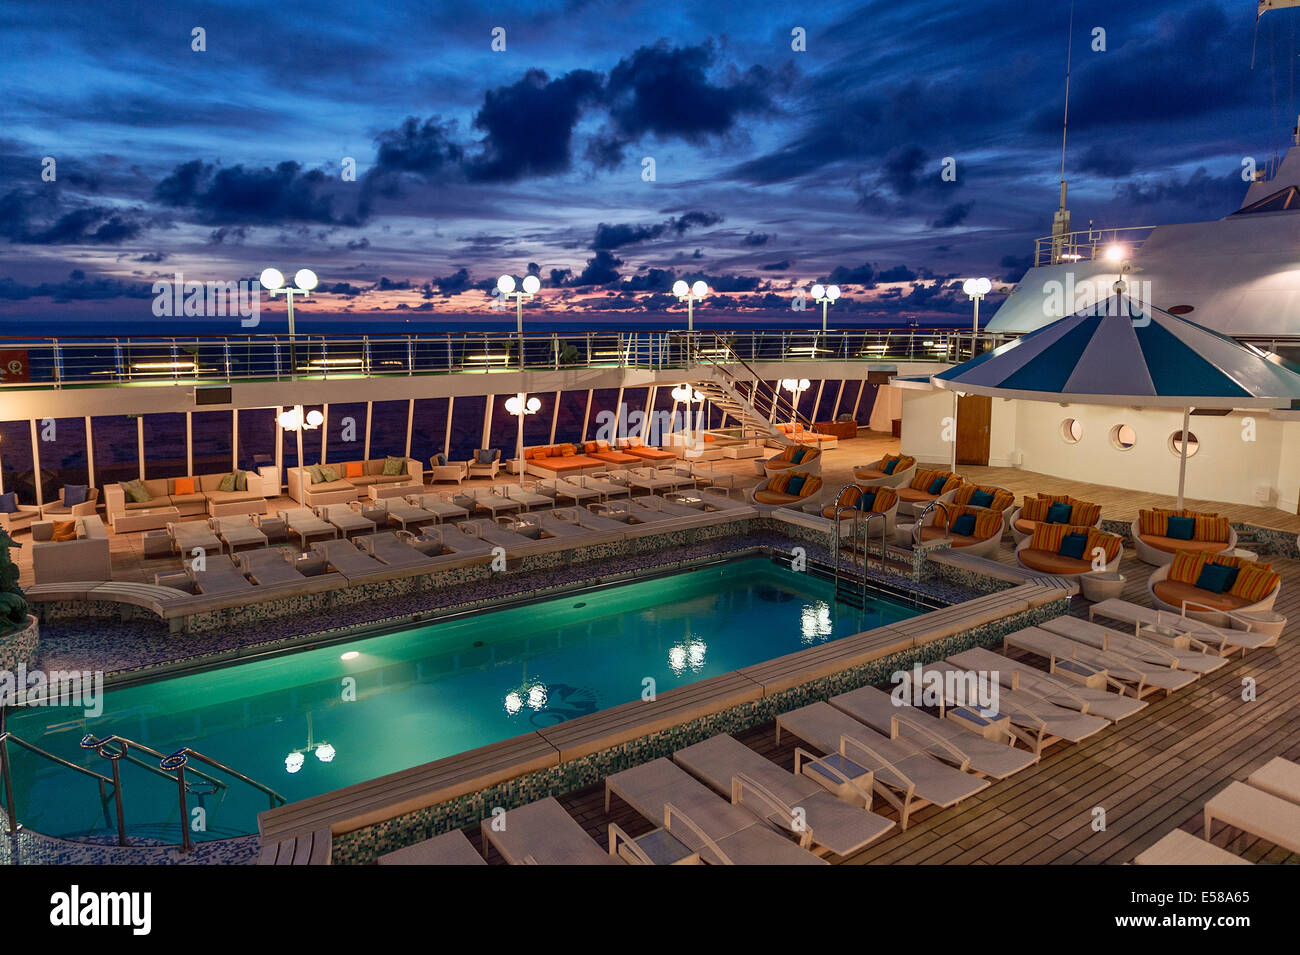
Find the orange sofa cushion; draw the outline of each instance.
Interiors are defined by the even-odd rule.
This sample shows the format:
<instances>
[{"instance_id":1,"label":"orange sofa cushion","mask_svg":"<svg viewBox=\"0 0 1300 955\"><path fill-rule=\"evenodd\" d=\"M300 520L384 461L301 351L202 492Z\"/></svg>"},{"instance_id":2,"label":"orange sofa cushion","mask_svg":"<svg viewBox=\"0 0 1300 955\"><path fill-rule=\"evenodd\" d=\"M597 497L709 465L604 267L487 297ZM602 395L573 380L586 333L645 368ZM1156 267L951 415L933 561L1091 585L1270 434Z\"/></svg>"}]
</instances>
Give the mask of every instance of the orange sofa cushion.
<instances>
[{"instance_id":1,"label":"orange sofa cushion","mask_svg":"<svg viewBox=\"0 0 1300 955\"><path fill-rule=\"evenodd\" d=\"M77 539L76 526L76 521L54 521L52 531L52 540L56 542L72 541Z\"/></svg>"},{"instance_id":2,"label":"orange sofa cushion","mask_svg":"<svg viewBox=\"0 0 1300 955\"><path fill-rule=\"evenodd\" d=\"M360 461L351 461L345 463L345 478L352 477L360 477L364 475L364 464Z\"/></svg>"},{"instance_id":3,"label":"orange sofa cushion","mask_svg":"<svg viewBox=\"0 0 1300 955\"><path fill-rule=\"evenodd\" d=\"M1033 548L1027 548L1019 552L1019 559L1024 565L1036 570L1051 574L1074 574L1091 571L1091 561L1066 557L1050 551Z\"/></svg>"},{"instance_id":4,"label":"orange sofa cushion","mask_svg":"<svg viewBox=\"0 0 1300 955\"><path fill-rule=\"evenodd\" d=\"M1155 583L1152 588L1155 595L1164 602L1176 607L1181 607L1184 600L1192 602L1202 608L1209 608L1215 610L1233 610L1257 602L1230 593L1220 594L1198 588L1193 584L1165 579ZM1188 609L1199 609L1195 606Z\"/></svg>"},{"instance_id":5,"label":"orange sofa cushion","mask_svg":"<svg viewBox=\"0 0 1300 955\"><path fill-rule=\"evenodd\" d=\"M195 477L179 477L174 479L173 484L173 493L177 495L187 495L195 493Z\"/></svg>"}]
</instances>

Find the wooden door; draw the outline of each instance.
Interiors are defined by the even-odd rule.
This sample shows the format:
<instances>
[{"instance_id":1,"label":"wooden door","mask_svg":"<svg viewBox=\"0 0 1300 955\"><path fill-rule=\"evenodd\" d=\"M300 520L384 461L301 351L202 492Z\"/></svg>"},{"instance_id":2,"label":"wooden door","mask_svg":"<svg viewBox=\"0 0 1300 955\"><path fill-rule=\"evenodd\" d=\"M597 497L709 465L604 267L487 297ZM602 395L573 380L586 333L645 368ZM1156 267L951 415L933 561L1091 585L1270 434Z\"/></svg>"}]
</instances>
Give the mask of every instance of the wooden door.
<instances>
[{"instance_id":1,"label":"wooden door","mask_svg":"<svg viewBox=\"0 0 1300 955\"><path fill-rule=\"evenodd\" d=\"M969 395L958 398L956 459L958 465L987 466L989 462L991 410L991 398L987 396Z\"/></svg>"}]
</instances>

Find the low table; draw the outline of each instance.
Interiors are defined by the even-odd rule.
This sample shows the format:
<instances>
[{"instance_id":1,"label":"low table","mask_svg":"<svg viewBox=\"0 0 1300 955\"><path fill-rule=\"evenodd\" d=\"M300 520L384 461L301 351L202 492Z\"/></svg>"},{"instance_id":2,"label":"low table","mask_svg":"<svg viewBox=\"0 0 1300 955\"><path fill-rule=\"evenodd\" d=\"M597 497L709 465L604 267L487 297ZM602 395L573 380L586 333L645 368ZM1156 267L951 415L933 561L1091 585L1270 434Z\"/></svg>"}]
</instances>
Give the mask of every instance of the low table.
<instances>
[{"instance_id":1,"label":"low table","mask_svg":"<svg viewBox=\"0 0 1300 955\"><path fill-rule=\"evenodd\" d=\"M837 422L827 421L814 422L813 430L818 433L834 436L838 439L852 439L857 437L858 425L856 421Z\"/></svg>"},{"instance_id":2,"label":"low table","mask_svg":"<svg viewBox=\"0 0 1300 955\"><path fill-rule=\"evenodd\" d=\"M754 444L741 444L739 445L730 445L721 449L724 457L732 459L749 459L763 456L764 450L760 445Z\"/></svg>"},{"instance_id":3,"label":"low table","mask_svg":"<svg viewBox=\"0 0 1300 955\"><path fill-rule=\"evenodd\" d=\"M143 553L146 558L170 557L173 551L173 543L170 534L164 530L145 531L142 535Z\"/></svg>"},{"instance_id":4,"label":"low table","mask_svg":"<svg viewBox=\"0 0 1300 955\"><path fill-rule=\"evenodd\" d=\"M167 524L179 522L180 516L178 509L172 506L128 510L113 519L113 529L115 533L127 533L165 528Z\"/></svg>"},{"instance_id":5,"label":"low table","mask_svg":"<svg viewBox=\"0 0 1300 955\"><path fill-rule=\"evenodd\" d=\"M1095 603L1107 599L1121 597L1126 580L1123 574L1116 572L1094 572L1079 575L1080 584L1085 598Z\"/></svg>"},{"instance_id":6,"label":"low table","mask_svg":"<svg viewBox=\"0 0 1300 955\"><path fill-rule=\"evenodd\" d=\"M404 484L392 483L373 484L368 487L367 494L368 498L373 501L423 493L423 486L419 484L409 483Z\"/></svg>"}]
</instances>

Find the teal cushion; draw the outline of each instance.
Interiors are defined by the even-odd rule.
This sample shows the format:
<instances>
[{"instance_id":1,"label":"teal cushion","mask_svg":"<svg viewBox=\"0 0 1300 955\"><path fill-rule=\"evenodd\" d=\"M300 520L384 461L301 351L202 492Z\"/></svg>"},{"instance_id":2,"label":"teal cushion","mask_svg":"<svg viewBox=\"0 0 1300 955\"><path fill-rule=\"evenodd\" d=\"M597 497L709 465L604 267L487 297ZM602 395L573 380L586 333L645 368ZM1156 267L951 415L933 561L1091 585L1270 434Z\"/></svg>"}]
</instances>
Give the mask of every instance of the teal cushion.
<instances>
[{"instance_id":1,"label":"teal cushion","mask_svg":"<svg viewBox=\"0 0 1300 955\"><path fill-rule=\"evenodd\" d=\"M1240 568L1211 562L1206 562L1195 584L1197 588L1221 594L1229 590L1235 582Z\"/></svg>"},{"instance_id":2,"label":"teal cushion","mask_svg":"<svg viewBox=\"0 0 1300 955\"><path fill-rule=\"evenodd\" d=\"M801 448L797 448L792 454L790 459L792 463L801 463L804 457L807 449Z\"/></svg>"},{"instance_id":3,"label":"teal cushion","mask_svg":"<svg viewBox=\"0 0 1300 955\"><path fill-rule=\"evenodd\" d=\"M975 528L976 518L974 514L962 514L952 522L952 533L964 536L973 536Z\"/></svg>"},{"instance_id":4,"label":"teal cushion","mask_svg":"<svg viewBox=\"0 0 1300 955\"><path fill-rule=\"evenodd\" d=\"M857 503L857 508L862 511L870 511L874 506L877 495L875 491L861 493Z\"/></svg>"},{"instance_id":5,"label":"teal cushion","mask_svg":"<svg viewBox=\"0 0 1300 955\"><path fill-rule=\"evenodd\" d=\"M806 475L798 475L791 478L786 488L786 493L797 496L802 489L806 481Z\"/></svg>"},{"instance_id":6,"label":"teal cushion","mask_svg":"<svg viewBox=\"0 0 1300 955\"><path fill-rule=\"evenodd\" d=\"M1195 532L1195 518L1190 517L1170 516L1168 520L1168 527L1165 535L1171 539L1186 540L1192 540Z\"/></svg>"},{"instance_id":7,"label":"teal cushion","mask_svg":"<svg viewBox=\"0 0 1300 955\"><path fill-rule=\"evenodd\" d=\"M1057 502L1050 505L1046 519L1046 523L1069 524L1073 509L1072 505L1061 502Z\"/></svg>"},{"instance_id":8,"label":"teal cushion","mask_svg":"<svg viewBox=\"0 0 1300 955\"><path fill-rule=\"evenodd\" d=\"M944 485L946 484L948 479L945 477L936 477L927 488L927 493L934 495L942 493Z\"/></svg>"},{"instance_id":9,"label":"teal cushion","mask_svg":"<svg viewBox=\"0 0 1300 955\"><path fill-rule=\"evenodd\" d=\"M901 459L895 458L885 463L881 469L885 474L892 475L896 469Z\"/></svg>"},{"instance_id":10,"label":"teal cushion","mask_svg":"<svg viewBox=\"0 0 1300 955\"><path fill-rule=\"evenodd\" d=\"M1087 543L1087 534L1072 533L1065 536L1058 551L1058 555L1074 559L1082 559Z\"/></svg>"},{"instance_id":11,"label":"teal cushion","mask_svg":"<svg viewBox=\"0 0 1300 955\"><path fill-rule=\"evenodd\" d=\"M990 507L993 502L994 496L992 493L981 490L976 490L971 496L969 504L975 507L986 508Z\"/></svg>"}]
</instances>

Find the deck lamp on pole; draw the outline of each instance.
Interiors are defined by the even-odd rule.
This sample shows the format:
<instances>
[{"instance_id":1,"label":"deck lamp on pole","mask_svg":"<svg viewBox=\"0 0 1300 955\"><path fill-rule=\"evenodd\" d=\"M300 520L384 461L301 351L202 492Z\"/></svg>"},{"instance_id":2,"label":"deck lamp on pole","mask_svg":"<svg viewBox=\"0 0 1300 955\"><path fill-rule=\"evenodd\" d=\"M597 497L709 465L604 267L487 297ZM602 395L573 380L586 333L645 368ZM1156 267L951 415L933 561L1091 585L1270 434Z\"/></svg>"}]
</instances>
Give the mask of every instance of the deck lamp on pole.
<instances>
[{"instance_id":1,"label":"deck lamp on pole","mask_svg":"<svg viewBox=\"0 0 1300 955\"><path fill-rule=\"evenodd\" d=\"M812 286L811 295L814 301L822 304L822 331L827 332L827 306L834 304L841 295L841 288L837 285L824 286L819 283Z\"/></svg>"},{"instance_id":2,"label":"deck lamp on pole","mask_svg":"<svg viewBox=\"0 0 1300 955\"><path fill-rule=\"evenodd\" d=\"M973 302L974 310L972 338L972 358L975 353L975 342L979 333L978 317L979 313L979 304L983 297L991 291L991 280L985 277L966 279L963 283L963 290Z\"/></svg>"},{"instance_id":3,"label":"deck lamp on pole","mask_svg":"<svg viewBox=\"0 0 1300 955\"><path fill-rule=\"evenodd\" d=\"M517 333L519 337L519 366L522 371L524 360L523 354L524 348L522 314L522 308L524 300L531 299L540 289L540 278L534 274L526 275L519 284L512 275L504 274L497 281L496 288L505 299L515 298L517 307Z\"/></svg>"},{"instance_id":4,"label":"deck lamp on pole","mask_svg":"<svg viewBox=\"0 0 1300 955\"><path fill-rule=\"evenodd\" d=\"M518 421L517 440L517 451L516 460L518 465L521 485L523 485L526 470L523 451L523 423L525 415L538 413L541 404L539 399L535 397L529 397L523 393L518 393L506 400L505 406L508 413L516 416Z\"/></svg>"},{"instance_id":5,"label":"deck lamp on pole","mask_svg":"<svg viewBox=\"0 0 1300 955\"><path fill-rule=\"evenodd\" d=\"M282 429L295 432L296 436L297 456L297 463L300 470L303 465L303 450L302 431L307 430L314 430L320 427L324 419L321 412L314 409L304 415L303 406L297 405L281 412L278 417L278 423Z\"/></svg>"},{"instance_id":6,"label":"deck lamp on pole","mask_svg":"<svg viewBox=\"0 0 1300 955\"><path fill-rule=\"evenodd\" d=\"M792 406L794 415L798 415L798 402L801 394L810 387L810 381L807 379L784 379L780 381L780 386L792 394ZM792 424L794 419L792 416Z\"/></svg>"},{"instance_id":7,"label":"deck lamp on pole","mask_svg":"<svg viewBox=\"0 0 1300 955\"><path fill-rule=\"evenodd\" d=\"M672 292L679 300L688 303L688 332L693 332L693 305L695 301L702 299L710 292L706 282L702 280L697 280L691 286L683 280L678 280L673 285Z\"/></svg>"},{"instance_id":8,"label":"deck lamp on pole","mask_svg":"<svg viewBox=\"0 0 1300 955\"><path fill-rule=\"evenodd\" d=\"M698 439L698 433L693 434L693 429L698 432L700 422L698 418L693 426L692 421L693 415L691 409L691 403L700 403L700 409L699 418L702 419L702 406L705 396L690 385L684 383L672 389L671 394L675 402L685 404L687 445L692 448Z\"/></svg>"},{"instance_id":9,"label":"deck lamp on pole","mask_svg":"<svg viewBox=\"0 0 1300 955\"><path fill-rule=\"evenodd\" d=\"M306 268L300 269L294 274L294 286L285 286L285 276L277 269L268 267L261 272L260 281L261 287L269 292L272 297L278 294L285 295L287 303L288 327L290 346L291 377L296 378L297 366L295 337L294 296L309 297L311 291L317 287L318 278L315 272Z\"/></svg>"}]
</instances>

